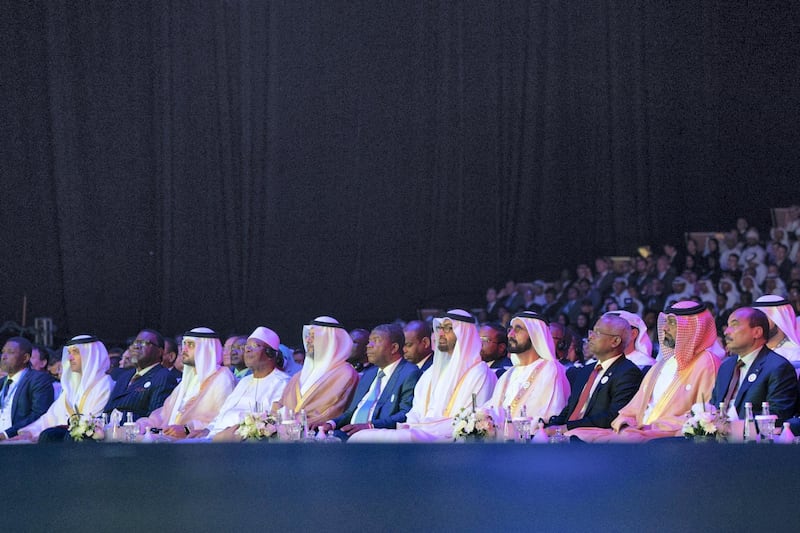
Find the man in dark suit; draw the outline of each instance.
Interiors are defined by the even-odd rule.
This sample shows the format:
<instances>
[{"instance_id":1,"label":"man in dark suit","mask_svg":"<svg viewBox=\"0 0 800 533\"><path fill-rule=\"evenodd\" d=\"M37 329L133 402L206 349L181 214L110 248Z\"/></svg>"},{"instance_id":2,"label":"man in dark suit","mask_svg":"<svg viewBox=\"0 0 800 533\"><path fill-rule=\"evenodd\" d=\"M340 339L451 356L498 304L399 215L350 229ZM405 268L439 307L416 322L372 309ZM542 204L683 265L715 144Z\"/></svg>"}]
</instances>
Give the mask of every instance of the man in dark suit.
<instances>
[{"instance_id":1,"label":"man in dark suit","mask_svg":"<svg viewBox=\"0 0 800 533\"><path fill-rule=\"evenodd\" d=\"M159 332L148 329L143 329L129 347L130 358L136 367L126 369L119 374L103 412L110 413L115 409L124 413L129 411L133 413L134 419L149 416L151 412L161 407L165 400L177 385L175 377L160 364L164 348L164 340Z\"/></svg>"},{"instance_id":2,"label":"man in dark suit","mask_svg":"<svg viewBox=\"0 0 800 533\"><path fill-rule=\"evenodd\" d=\"M169 337L164 337L164 352L163 352L161 365L168 370L175 377L177 382L179 383L182 377L182 372L175 367L178 357L176 344L175 340Z\"/></svg>"},{"instance_id":3,"label":"man in dark suit","mask_svg":"<svg viewBox=\"0 0 800 533\"><path fill-rule=\"evenodd\" d=\"M407 323L403 330L404 334L404 344L402 350L404 359L409 362L415 364L424 373L431 365L433 361L433 349L431 343L431 339L432 331L430 325L426 322L418 320L414 320Z\"/></svg>"},{"instance_id":4,"label":"man in dark suit","mask_svg":"<svg viewBox=\"0 0 800 533\"><path fill-rule=\"evenodd\" d=\"M736 310L730 315L724 332L727 349L732 355L723 362L719 369L711 399L715 406L724 401L729 409L734 408L740 419L744 414L744 405L747 401L752 403L754 415L761 413L762 402L769 402L771 414L777 415L779 425L794 414L797 397L797 380L793 365L784 358L766 347L767 336L769 332L769 322L766 315L758 309L744 307Z\"/></svg>"},{"instance_id":5,"label":"man in dark suit","mask_svg":"<svg viewBox=\"0 0 800 533\"><path fill-rule=\"evenodd\" d=\"M595 355L597 362L576 370L571 394L566 406L559 415L551 417L548 425L555 426L565 425L568 430L580 427L610 428L620 409L630 401L638 390L642 377L640 369L625 357L623 352L631 334L631 329L627 322L617 315L604 314L589 332L589 350Z\"/></svg>"},{"instance_id":6,"label":"man in dark suit","mask_svg":"<svg viewBox=\"0 0 800 533\"><path fill-rule=\"evenodd\" d=\"M32 350L32 345L28 340L22 337L12 337L4 344L0 358L0 368L8 374L0 379L0 441L17 436L18 430L37 420L48 410L54 399L54 391L51 380L47 374L33 370L29 367Z\"/></svg>"},{"instance_id":7,"label":"man in dark suit","mask_svg":"<svg viewBox=\"0 0 800 533\"><path fill-rule=\"evenodd\" d=\"M488 322L481 325L479 331L481 342L481 347L480 354L481 358L496 374L499 379L507 370L513 366L512 362L507 355L507 346L508 342L506 329L501 324L494 322Z\"/></svg>"},{"instance_id":8,"label":"man in dark suit","mask_svg":"<svg viewBox=\"0 0 800 533\"><path fill-rule=\"evenodd\" d=\"M364 429L395 429L398 422L405 422L407 413L412 407L415 386L421 374L420 368L402 358L404 339L403 329L397 324L386 324L375 327L370 334L367 346L367 357L372 366L365 371L357 387L353 398L345 412L340 416L322 425L324 432L334 428L336 436L344 440Z\"/></svg>"}]
</instances>

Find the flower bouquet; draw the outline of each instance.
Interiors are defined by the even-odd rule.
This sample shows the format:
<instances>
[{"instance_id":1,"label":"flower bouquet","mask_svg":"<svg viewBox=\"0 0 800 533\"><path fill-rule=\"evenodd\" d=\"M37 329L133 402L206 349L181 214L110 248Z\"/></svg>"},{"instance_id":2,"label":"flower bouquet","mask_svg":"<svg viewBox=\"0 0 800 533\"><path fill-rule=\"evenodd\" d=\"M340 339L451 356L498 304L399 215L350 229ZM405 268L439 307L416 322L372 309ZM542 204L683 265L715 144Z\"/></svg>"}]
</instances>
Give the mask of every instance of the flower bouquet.
<instances>
[{"instance_id":1,"label":"flower bouquet","mask_svg":"<svg viewBox=\"0 0 800 533\"><path fill-rule=\"evenodd\" d=\"M277 437L279 424L277 418L271 414L264 412L255 412L246 414L244 419L239 425L235 432L235 434L247 440L255 441L269 439Z\"/></svg>"},{"instance_id":2,"label":"flower bouquet","mask_svg":"<svg viewBox=\"0 0 800 533\"><path fill-rule=\"evenodd\" d=\"M482 410L472 410L468 408L462 408L455 416L453 422L453 438L457 441L491 439L495 437L495 426L492 417L486 412Z\"/></svg>"},{"instance_id":3,"label":"flower bouquet","mask_svg":"<svg viewBox=\"0 0 800 533\"><path fill-rule=\"evenodd\" d=\"M105 439L103 423L102 419L90 415L87 417L77 412L77 409L75 413L69 416L68 423L68 431L73 440L77 441L92 440L98 441Z\"/></svg>"},{"instance_id":4,"label":"flower bouquet","mask_svg":"<svg viewBox=\"0 0 800 533\"><path fill-rule=\"evenodd\" d=\"M692 406L690 413L683 425L682 430L684 436L690 439L714 437L719 437L724 436L724 413L718 413L714 406L710 404L698 403Z\"/></svg>"}]
</instances>

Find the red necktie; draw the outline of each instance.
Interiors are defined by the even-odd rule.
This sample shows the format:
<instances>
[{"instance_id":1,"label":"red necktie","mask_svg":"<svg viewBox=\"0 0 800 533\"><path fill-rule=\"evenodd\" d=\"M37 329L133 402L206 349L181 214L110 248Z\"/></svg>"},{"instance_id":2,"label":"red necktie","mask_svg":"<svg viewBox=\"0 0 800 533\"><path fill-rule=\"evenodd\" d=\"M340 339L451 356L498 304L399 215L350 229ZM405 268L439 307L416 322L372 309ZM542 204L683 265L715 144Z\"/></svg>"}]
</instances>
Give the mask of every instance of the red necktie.
<instances>
[{"instance_id":1,"label":"red necktie","mask_svg":"<svg viewBox=\"0 0 800 533\"><path fill-rule=\"evenodd\" d=\"M568 420L573 421L582 418L582 414L588 401L590 392L593 386L597 376L602 369L602 365L598 362L589 376L580 396L575 408L570 416Z\"/></svg>"}]
</instances>

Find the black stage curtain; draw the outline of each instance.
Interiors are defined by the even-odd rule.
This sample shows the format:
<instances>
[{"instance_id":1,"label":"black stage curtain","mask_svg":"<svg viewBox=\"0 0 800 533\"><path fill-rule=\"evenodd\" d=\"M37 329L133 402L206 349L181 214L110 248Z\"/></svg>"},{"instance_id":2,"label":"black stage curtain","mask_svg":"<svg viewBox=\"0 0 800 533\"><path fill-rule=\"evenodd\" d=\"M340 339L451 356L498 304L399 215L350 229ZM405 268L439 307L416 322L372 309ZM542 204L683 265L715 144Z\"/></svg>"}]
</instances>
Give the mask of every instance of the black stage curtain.
<instances>
[{"instance_id":1,"label":"black stage curtain","mask_svg":"<svg viewBox=\"0 0 800 533\"><path fill-rule=\"evenodd\" d=\"M28 316L53 316L62 337L88 331L118 340L147 325L172 333L198 325L247 332L260 323L274 327L287 342L299 342L300 325L316 315L331 314L351 326L413 316L420 305L480 305L484 288L507 278L550 277L600 253L629 255L637 245L680 239L684 231L727 229L742 214L766 230L770 208L797 202L800 44L800 8L796 2L458 2L446 1L248 2L103 2L4 2L0 4L3 252L0 318L19 320L23 294L28 296Z\"/></svg>"}]
</instances>

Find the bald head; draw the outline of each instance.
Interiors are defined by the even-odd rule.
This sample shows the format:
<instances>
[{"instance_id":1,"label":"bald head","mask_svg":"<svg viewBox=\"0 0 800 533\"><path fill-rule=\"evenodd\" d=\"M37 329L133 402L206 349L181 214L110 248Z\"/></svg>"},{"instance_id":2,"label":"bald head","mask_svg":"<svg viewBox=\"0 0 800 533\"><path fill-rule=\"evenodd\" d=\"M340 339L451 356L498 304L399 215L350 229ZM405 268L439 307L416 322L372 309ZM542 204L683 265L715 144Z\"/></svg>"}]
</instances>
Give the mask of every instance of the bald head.
<instances>
[{"instance_id":1,"label":"bald head","mask_svg":"<svg viewBox=\"0 0 800 533\"><path fill-rule=\"evenodd\" d=\"M619 316L611 314L606 314L601 317L590 332L588 350L595 355L600 362L622 354L630 338L630 327L627 321Z\"/></svg>"}]
</instances>

